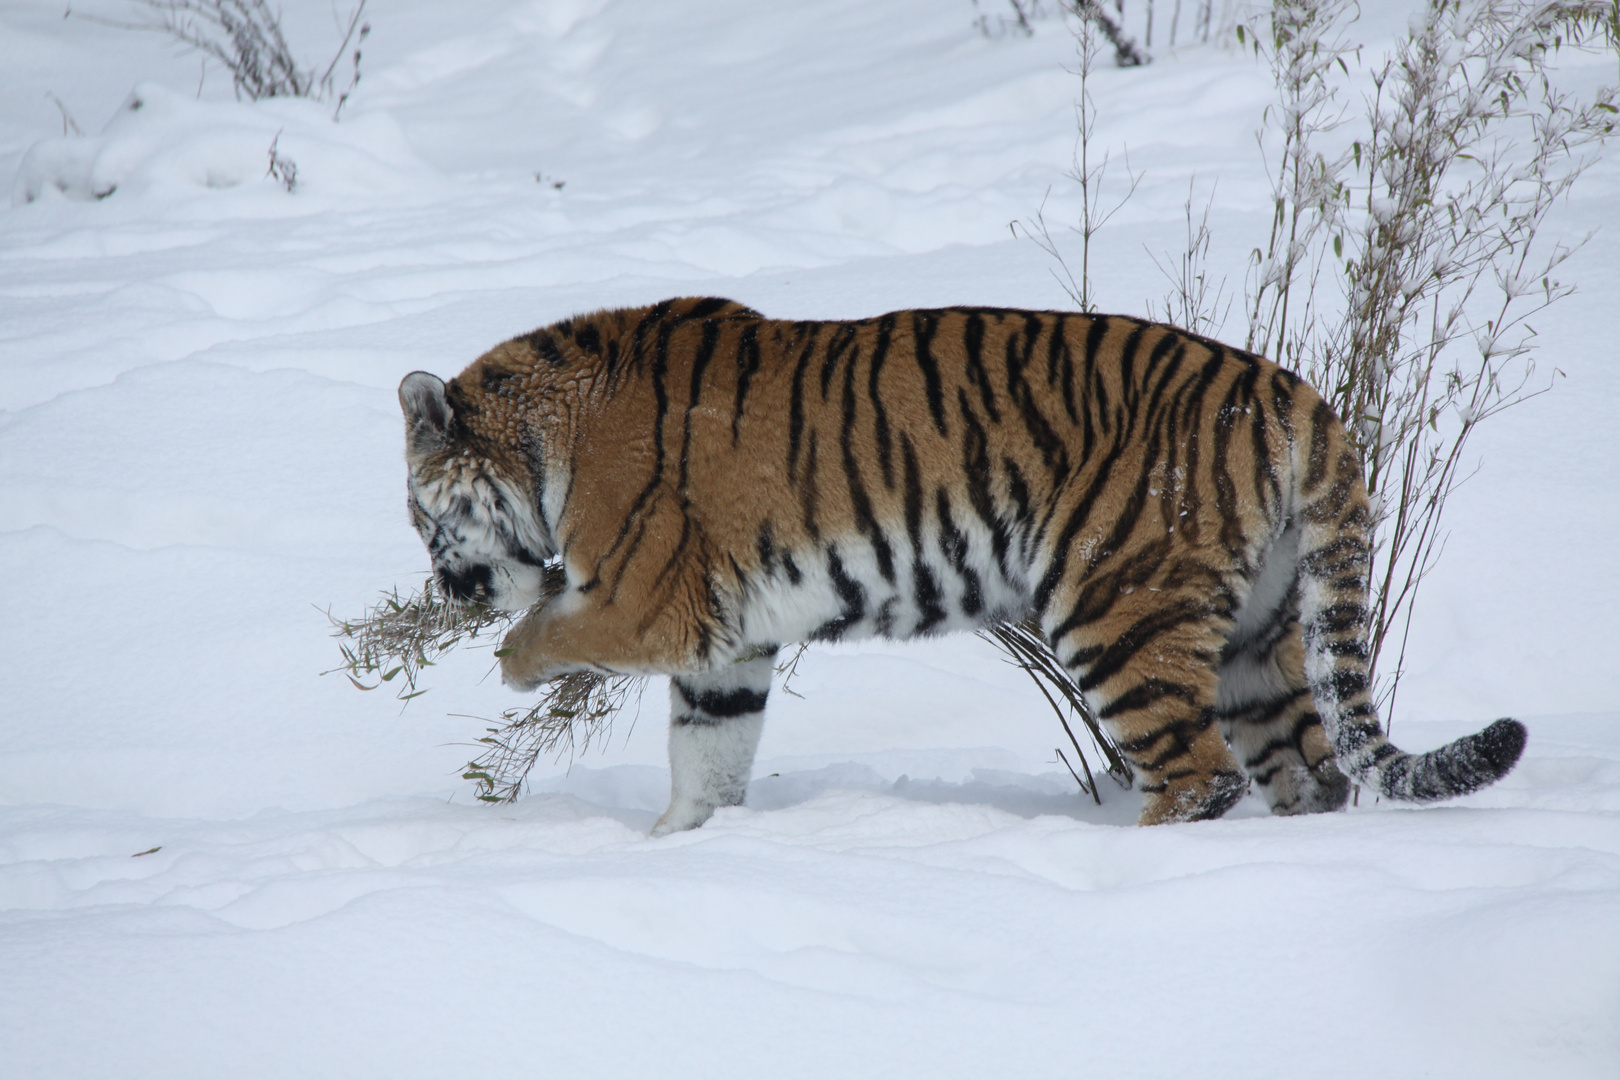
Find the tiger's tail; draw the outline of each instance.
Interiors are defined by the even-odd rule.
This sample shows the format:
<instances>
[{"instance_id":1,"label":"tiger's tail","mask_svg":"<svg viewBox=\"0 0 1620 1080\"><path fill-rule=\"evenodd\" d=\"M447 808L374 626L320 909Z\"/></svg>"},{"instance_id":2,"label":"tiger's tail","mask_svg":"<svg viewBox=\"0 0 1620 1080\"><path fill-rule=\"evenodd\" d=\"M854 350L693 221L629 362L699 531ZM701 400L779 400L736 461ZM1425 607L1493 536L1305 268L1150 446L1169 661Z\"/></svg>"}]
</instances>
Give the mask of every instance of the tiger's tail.
<instances>
[{"instance_id":1,"label":"tiger's tail","mask_svg":"<svg viewBox=\"0 0 1620 1080\"><path fill-rule=\"evenodd\" d=\"M1476 791L1505 776L1518 761L1527 739L1525 725L1511 718L1499 719L1481 731L1424 754L1408 754L1390 742L1380 725L1370 683L1368 584L1372 556L1370 508L1357 459L1345 444L1324 454L1319 432L1297 496L1297 520L1302 528L1298 571L1300 620L1303 631L1306 680L1342 770L1396 801L1431 802Z\"/></svg>"}]
</instances>

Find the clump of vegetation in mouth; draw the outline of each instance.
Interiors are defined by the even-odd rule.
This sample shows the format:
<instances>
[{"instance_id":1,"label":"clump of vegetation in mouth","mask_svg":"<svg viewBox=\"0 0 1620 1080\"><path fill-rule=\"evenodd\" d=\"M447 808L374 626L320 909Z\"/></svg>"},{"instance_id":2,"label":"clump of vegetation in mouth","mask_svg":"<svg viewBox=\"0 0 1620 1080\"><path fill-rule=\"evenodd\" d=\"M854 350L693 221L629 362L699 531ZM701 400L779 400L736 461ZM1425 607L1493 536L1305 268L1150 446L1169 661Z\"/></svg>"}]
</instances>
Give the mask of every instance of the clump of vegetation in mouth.
<instances>
[{"instance_id":1,"label":"clump of vegetation in mouth","mask_svg":"<svg viewBox=\"0 0 1620 1080\"><path fill-rule=\"evenodd\" d=\"M417 590L405 593L391 589L359 617L342 620L329 615L344 662L330 672L343 672L358 689L369 691L397 682L399 699L406 702L426 692L418 683L423 671L457 646L480 641L497 642L519 616L481 603L460 603L450 598L439 583L429 576ZM461 776L475 784L476 798L491 803L513 802L522 794L529 773L542 756L574 756L608 735L613 720L634 696L638 702L645 678L575 671L542 685L539 699L532 706L508 708L478 741L484 749L466 764ZM548 567L542 604L555 595L563 583L560 568Z\"/></svg>"},{"instance_id":2,"label":"clump of vegetation in mouth","mask_svg":"<svg viewBox=\"0 0 1620 1080\"><path fill-rule=\"evenodd\" d=\"M429 576L419 590L402 595L397 588L385 594L360 617L340 620L329 615L344 663L331 671L342 671L358 689L369 691L402 677L398 698L407 701L425 692L416 685L421 672L458 645L486 634L491 640L504 631L514 617L483 604L459 604L450 600L437 582Z\"/></svg>"}]
</instances>

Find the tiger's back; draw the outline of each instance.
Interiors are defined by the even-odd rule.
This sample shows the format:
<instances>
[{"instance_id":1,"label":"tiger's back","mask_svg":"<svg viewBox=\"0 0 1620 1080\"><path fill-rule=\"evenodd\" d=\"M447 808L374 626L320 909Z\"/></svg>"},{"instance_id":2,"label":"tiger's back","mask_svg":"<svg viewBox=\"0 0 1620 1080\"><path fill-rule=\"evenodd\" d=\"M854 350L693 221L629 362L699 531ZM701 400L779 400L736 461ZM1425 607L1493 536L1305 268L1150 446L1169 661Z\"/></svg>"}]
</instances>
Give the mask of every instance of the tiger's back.
<instances>
[{"instance_id":1,"label":"tiger's back","mask_svg":"<svg viewBox=\"0 0 1620 1080\"><path fill-rule=\"evenodd\" d=\"M446 404L464 427L462 446L497 445L527 461L529 476L506 479L525 493L567 570L568 588L513 631L507 677L525 683L580 667L674 673L672 763L683 727L711 740L758 719L770 681L757 658L787 641L916 636L1033 617L1139 771L1147 822L1220 815L1254 782L1279 813L1338 808L1349 788L1337 761L1357 775L1396 776L1391 795L1423 798L1455 793L1459 760L1474 787L1500 775L1518 754L1510 730L1431 762L1401 754L1384 740L1367 694L1365 639L1369 515L1358 463L1336 418L1309 385L1267 361L1169 327L1121 317L969 308L899 312L855 322L776 322L726 300L690 299L565 321L497 348L449 384Z\"/></svg>"}]
</instances>

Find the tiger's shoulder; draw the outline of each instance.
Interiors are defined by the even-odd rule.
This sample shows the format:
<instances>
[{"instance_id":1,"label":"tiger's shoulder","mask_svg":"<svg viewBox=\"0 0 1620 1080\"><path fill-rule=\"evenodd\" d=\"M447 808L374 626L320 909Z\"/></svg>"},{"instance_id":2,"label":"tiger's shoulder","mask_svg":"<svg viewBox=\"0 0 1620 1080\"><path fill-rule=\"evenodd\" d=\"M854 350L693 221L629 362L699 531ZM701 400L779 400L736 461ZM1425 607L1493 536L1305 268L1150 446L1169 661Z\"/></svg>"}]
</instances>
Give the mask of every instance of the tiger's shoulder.
<instances>
[{"instance_id":1,"label":"tiger's shoulder","mask_svg":"<svg viewBox=\"0 0 1620 1080\"><path fill-rule=\"evenodd\" d=\"M656 339L658 335L684 323L697 321L745 319L766 321L761 313L736 301L715 297L680 297L640 307L609 308L570 317L505 341L477 359L457 379L465 390L499 391L502 380L544 369L559 370L589 366L597 360L611 360L631 354L636 345Z\"/></svg>"},{"instance_id":2,"label":"tiger's shoulder","mask_svg":"<svg viewBox=\"0 0 1620 1080\"><path fill-rule=\"evenodd\" d=\"M608 308L573 316L509 339L486 351L446 384L446 395L457 416L464 420L469 434L500 443L513 441L533 410L541 407L558 392L575 391L584 395L630 370L644 367L638 361L682 324L720 320L768 321L761 313L739 302L719 297L678 297L639 307Z\"/></svg>"}]
</instances>

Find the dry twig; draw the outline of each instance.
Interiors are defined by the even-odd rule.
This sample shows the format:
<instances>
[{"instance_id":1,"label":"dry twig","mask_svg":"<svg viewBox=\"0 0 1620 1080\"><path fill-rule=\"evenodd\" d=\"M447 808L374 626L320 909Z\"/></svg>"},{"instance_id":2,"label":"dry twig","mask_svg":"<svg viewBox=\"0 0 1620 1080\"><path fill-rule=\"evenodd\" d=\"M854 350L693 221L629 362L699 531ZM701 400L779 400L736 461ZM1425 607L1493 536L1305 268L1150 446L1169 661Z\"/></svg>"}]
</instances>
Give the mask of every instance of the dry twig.
<instances>
[{"instance_id":1,"label":"dry twig","mask_svg":"<svg viewBox=\"0 0 1620 1080\"><path fill-rule=\"evenodd\" d=\"M1133 776L1132 769L1105 731L1070 675L1057 660L1037 626L1027 622L1000 623L978 632L978 636L995 645L1008 655L1011 663L1023 669L1031 678L1056 714L1086 774L1086 781L1075 775L1081 789L1100 805L1101 800L1086 757L1069 722L1070 717L1078 717L1086 727L1097 750L1108 763L1106 773L1124 788L1129 789ZM1058 754L1073 775L1073 770L1059 749Z\"/></svg>"},{"instance_id":2,"label":"dry twig","mask_svg":"<svg viewBox=\"0 0 1620 1080\"><path fill-rule=\"evenodd\" d=\"M607 738L613 721L634 693L638 705L645 682L644 677L609 675L596 672L574 672L555 679L543 686L541 699L528 709L516 708L503 711L500 727L487 727L487 734L477 741L487 748L468 763L462 777L477 784L477 799L493 803L514 802L522 793L528 774L542 755L572 758L588 749L593 740Z\"/></svg>"}]
</instances>

